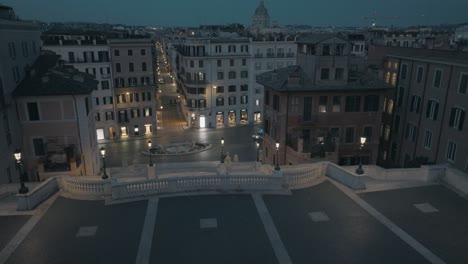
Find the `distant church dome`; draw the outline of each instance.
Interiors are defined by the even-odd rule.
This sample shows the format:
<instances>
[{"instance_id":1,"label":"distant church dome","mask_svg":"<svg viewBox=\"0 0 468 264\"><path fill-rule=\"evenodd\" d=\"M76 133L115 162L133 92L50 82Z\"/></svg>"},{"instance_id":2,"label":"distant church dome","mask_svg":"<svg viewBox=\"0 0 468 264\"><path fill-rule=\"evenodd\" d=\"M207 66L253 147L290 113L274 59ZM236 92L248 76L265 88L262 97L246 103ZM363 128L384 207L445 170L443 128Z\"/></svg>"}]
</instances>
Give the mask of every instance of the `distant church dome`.
<instances>
[{"instance_id":1,"label":"distant church dome","mask_svg":"<svg viewBox=\"0 0 468 264\"><path fill-rule=\"evenodd\" d=\"M252 27L255 28L265 28L269 27L270 21L270 17L268 13L268 11L264 5L264 1L262 0L259 3L259 4L255 11L253 18Z\"/></svg>"}]
</instances>

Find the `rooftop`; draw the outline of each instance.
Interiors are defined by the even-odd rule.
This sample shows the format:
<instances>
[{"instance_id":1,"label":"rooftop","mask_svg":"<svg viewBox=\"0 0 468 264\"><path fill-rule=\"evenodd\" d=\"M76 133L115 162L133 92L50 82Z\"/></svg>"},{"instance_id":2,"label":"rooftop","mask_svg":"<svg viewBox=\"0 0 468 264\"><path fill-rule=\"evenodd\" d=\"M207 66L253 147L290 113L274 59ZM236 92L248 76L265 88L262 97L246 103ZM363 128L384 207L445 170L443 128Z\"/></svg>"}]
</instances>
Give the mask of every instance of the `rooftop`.
<instances>
[{"instance_id":1,"label":"rooftop","mask_svg":"<svg viewBox=\"0 0 468 264\"><path fill-rule=\"evenodd\" d=\"M381 80L375 78L371 75L365 73L355 72L350 72L349 76L352 76L353 81L348 81L346 85L316 85L313 81L304 71L299 65L295 65L284 68L278 69L274 71L266 72L258 75L257 82L265 86L267 86L276 91L282 92L324 91L338 91L361 90L370 90L391 89L391 86L385 83Z\"/></svg>"},{"instance_id":2,"label":"rooftop","mask_svg":"<svg viewBox=\"0 0 468 264\"><path fill-rule=\"evenodd\" d=\"M80 72L70 66L63 66L59 59L59 56L52 52L44 52L36 61L33 66L29 69L29 75L17 86L12 95L16 97L27 96L49 96L68 95L89 94L94 90L98 83L92 75Z\"/></svg>"}]
</instances>

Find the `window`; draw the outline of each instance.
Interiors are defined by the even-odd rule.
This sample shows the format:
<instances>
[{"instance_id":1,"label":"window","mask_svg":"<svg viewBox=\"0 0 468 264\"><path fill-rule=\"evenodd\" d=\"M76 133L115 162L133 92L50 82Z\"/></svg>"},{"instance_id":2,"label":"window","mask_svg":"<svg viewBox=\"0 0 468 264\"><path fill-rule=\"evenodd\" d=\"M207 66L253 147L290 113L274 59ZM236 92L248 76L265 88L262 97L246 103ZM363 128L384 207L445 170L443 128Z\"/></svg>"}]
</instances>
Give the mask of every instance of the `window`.
<instances>
[{"instance_id":1,"label":"window","mask_svg":"<svg viewBox=\"0 0 468 264\"><path fill-rule=\"evenodd\" d=\"M421 99L421 97L414 95L412 97L410 109L410 112L414 112L419 113L420 109Z\"/></svg>"},{"instance_id":2,"label":"window","mask_svg":"<svg viewBox=\"0 0 468 264\"><path fill-rule=\"evenodd\" d=\"M264 95L264 99L265 105L269 105L270 98L270 94L269 91L265 91Z\"/></svg>"},{"instance_id":3,"label":"window","mask_svg":"<svg viewBox=\"0 0 468 264\"><path fill-rule=\"evenodd\" d=\"M422 82L423 74L423 67L419 66L417 69L416 77L416 81L417 83L421 83Z\"/></svg>"},{"instance_id":4,"label":"window","mask_svg":"<svg viewBox=\"0 0 468 264\"><path fill-rule=\"evenodd\" d=\"M95 99L95 104L98 105L99 105L99 99L97 96Z\"/></svg>"},{"instance_id":5,"label":"window","mask_svg":"<svg viewBox=\"0 0 468 264\"><path fill-rule=\"evenodd\" d=\"M280 101L279 95L275 94L274 93L273 100L273 109L279 111L279 107Z\"/></svg>"},{"instance_id":6,"label":"window","mask_svg":"<svg viewBox=\"0 0 468 264\"><path fill-rule=\"evenodd\" d=\"M120 74L121 70L121 64L120 63L116 63L116 72L119 72Z\"/></svg>"},{"instance_id":7,"label":"window","mask_svg":"<svg viewBox=\"0 0 468 264\"><path fill-rule=\"evenodd\" d=\"M142 71L145 72L147 71L147 66L146 62L142 62Z\"/></svg>"},{"instance_id":8,"label":"window","mask_svg":"<svg viewBox=\"0 0 468 264\"><path fill-rule=\"evenodd\" d=\"M345 112L359 112L360 110L360 101L361 97L359 96L346 96L346 99Z\"/></svg>"},{"instance_id":9,"label":"window","mask_svg":"<svg viewBox=\"0 0 468 264\"><path fill-rule=\"evenodd\" d=\"M140 109L131 109L131 118L136 118L140 117Z\"/></svg>"},{"instance_id":10,"label":"window","mask_svg":"<svg viewBox=\"0 0 468 264\"><path fill-rule=\"evenodd\" d=\"M267 62L267 69L269 70L273 69L273 62Z\"/></svg>"},{"instance_id":11,"label":"window","mask_svg":"<svg viewBox=\"0 0 468 264\"><path fill-rule=\"evenodd\" d=\"M407 122L405 138L410 140L411 142L415 142L416 140L417 130L417 126L414 124L409 122L408 124Z\"/></svg>"},{"instance_id":12,"label":"window","mask_svg":"<svg viewBox=\"0 0 468 264\"><path fill-rule=\"evenodd\" d=\"M391 74L392 73L388 72L387 71L385 79L385 83L388 83L386 84L390 83Z\"/></svg>"},{"instance_id":13,"label":"window","mask_svg":"<svg viewBox=\"0 0 468 264\"><path fill-rule=\"evenodd\" d=\"M311 115L312 113L312 97L304 97L303 106L303 121L311 121L312 117Z\"/></svg>"},{"instance_id":14,"label":"window","mask_svg":"<svg viewBox=\"0 0 468 264\"><path fill-rule=\"evenodd\" d=\"M402 106L404 95L404 87L402 87L400 86L397 91L397 106Z\"/></svg>"},{"instance_id":15,"label":"window","mask_svg":"<svg viewBox=\"0 0 468 264\"><path fill-rule=\"evenodd\" d=\"M364 127L363 136L366 137L366 143L368 143L372 142L372 135L373 127L369 126L365 126L367 127ZM389 131L390 131L389 127L388 130Z\"/></svg>"},{"instance_id":16,"label":"window","mask_svg":"<svg viewBox=\"0 0 468 264\"><path fill-rule=\"evenodd\" d=\"M242 59L242 66L246 66L246 59Z\"/></svg>"},{"instance_id":17,"label":"window","mask_svg":"<svg viewBox=\"0 0 468 264\"><path fill-rule=\"evenodd\" d=\"M261 64L262 66L261 62L255 62L255 70L261 70Z\"/></svg>"},{"instance_id":18,"label":"window","mask_svg":"<svg viewBox=\"0 0 468 264\"><path fill-rule=\"evenodd\" d=\"M433 100L429 100L427 106L426 113L426 117L432 120L437 120L438 111L439 105L439 103Z\"/></svg>"},{"instance_id":19,"label":"window","mask_svg":"<svg viewBox=\"0 0 468 264\"><path fill-rule=\"evenodd\" d=\"M330 45L322 45L322 56L329 56L330 54Z\"/></svg>"},{"instance_id":20,"label":"window","mask_svg":"<svg viewBox=\"0 0 468 264\"><path fill-rule=\"evenodd\" d=\"M397 79L397 74L395 73L392 74L391 82L392 86L394 86L395 88Z\"/></svg>"},{"instance_id":21,"label":"window","mask_svg":"<svg viewBox=\"0 0 468 264\"><path fill-rule=\"evenodd\" d=\"M134 72L134 64L135 63L131 62L129 64L129 70L130 72Z\"/></svg>"},{"instance_id":22,"label":"window","mask_svg":"<svg viewBox=\"0 0 468 264\"><path fill-rule=\"evenodd\" d=\"M120 51L116 49L115 51L114 49L114 55L116 56L120 56Z\"/></svg>"},{"instance_id":23,"label":"window","mask_svg":"<svg viewBox=\"0 0 468 264\"><path fill-rule=\"evenodd\" d=\"M16 50L15 43L13 42L9 42L8 45L10 58L13 59L17 58L16 57Z\"/></svg>"},{"instance_id":24,"label":"window","mask_svg":"<svg viewBox=\"0 0 468 264\"><path fill-rule=\"evenodd\" d=\"M224 106L224 98L222 97L218 97L216 100L216 106Z\"/></svg>"},{"instance_id":25,"label":"window","mask_svg":"<svg viewBox=\"0 0 468 264\"><path fill-rule=\"evenodd\" d=\"M255 87L255 94L260 94L261 92L261 88L257 87L256 89Z\"/></svg>"},{"instance_id":26,"label":"window","mask_svg":"<svg viewBox=\"0 0 468 264\"><path fill-rule=\"evenodd\" d=\"M455 159L456 153L456 143L453 143L455 142L449 140L448 142L447 153L446 158L447 156L447 160L452 161L456 160Z\"/></svg>"},{"instance_id":27,"label":"window","mask_svg":"<svg viewBox=\"0 0 468 264\"><path fill-rule=\"evenodd\" d=\"M246 84L242 84L244 85L240 85L240 90L246 92L244 91L248 91L248 85Z\"/></svg>"},{"instance_id":28,"label":"window","mask_svg":"<svg viewBox=\"0 0 468 264\"><path fill-rule=\"evenodd\" d=\"M429 149L431 148L432 140L432 131L426 129L424 135L424 140L423 144L424 148Z\"/></svg>"},{"instance_id":29,"label":"window","mask_svg":"<svg viewBox=\"0 0 468 264\"><path fill-rule=\"evenodd\" d=\"M130 102L139 102L139 94L137 93L130 93Z\"/></svg>"},{"instance_id":30,"label":"window","mask_svg":"<svg viewBox=\"0 0 468 264\"><path fill-rule=\"evenodd\" d=\"M455 128L456 128L461 131L462 129L463 131L463 127L465 116L465 111L461 109L456 107L452 107L449 122L449 126Z\"/></svg>"},{"instance_id":31,"label":"window","mask_svg":"<svg viewBox=\"0 0 468 264\"><path fill-rule=\"evenodd\" d=\"M341 96L333 96L333 101L332 112L340 112L341 110Z\"/></svg>"},{"instance_id":32,"label":"window","mask_svg":"<svg viewBox=\"0 0 468 264\"><path fill-rule=\"evenodd\" d=\"M461 74L459 88L459 93L464 94L466 94L468 86L468 74Z\"/></svg>"},{"instance_id":33,"label":"window","mask_svg":"<svg viewBox=\"0 0 468 264\"><path fill-rule=\"evenodd\" d=\"M70 60L67 60L71 63L74 63L75 61L75 59L74 52L68 52L68 59Z\"/></svg>"},{"instance_id":34,"label":"window","mask_svg":"<svg viewBox=\"0 0 468 264\"><path fill-rule=\"evenodd\" d=\"M230 66L234 66L235 65L234 60L235 59L230 59Z\"/></svg>"},{"instance_id":35,"label":"window","mask_svg":"<svg viewBox=\"0 0 468 264\"><path fill-rule=\"evenodd\" d=\"M329 78L329 69L327 68L322 68L321 71L321 80L328 80Z\"/></svg>"},{"instance_id":36,"label":"window","mask_svg":"<svg viewBox=\"0 0 468 264\"><path fill-rule=\"evenodd\" d=\"M290 108L289 110L290 114L297 114L299 109L299 96L294 96L290 98L290 102L289 106Z\"/></svg>"},{"instance_id":37,"label":"window","mask_svg":"<svg viewBox=\"0 0 468 264\"><path fill-rule=\"evenodd\" d=\"M229 86L228 87L228 92L236 92L236 85L231 85Z\"/></svg>"},{"instance_id":38,"label":"window","mask_svg":"<svg viewBox=\"0 0 468 264\"><path fill-rule=\"evenodd\" d=\"M335 47L335 55L340 56L344 55L344 51L345 45L343 44L337 44Z\"/></svg>"},{"instance_id":39,"label":"window","mask_svg":"<svg viewBox=\"0 0 468 264\"><path fill-rule=\"evenodd\" d=\"M152 116L152 108L150 107L146 108L143 108L143 113L144 117L147 117Z\"/></svg>"},{"instance_id":40,"label":"window","mask_svg":"<svg viewBox=\"0 0 468 264\"><path fill-rule=\"evenodd\" d=\"M220 45L216 45L215 47L215 51L216 53L220 53L222 50L222 46Z\"/></svg>"},{"instance_id":41,"label":"window","mask_svg":"<svg viewBox=\"0 0 468 264\"><path fill-rule=\"evenodd\" d=\"M394 125L394 131L398 132L399 131L400 121L401 117L398 115L395 116Z\"/></svg>"},{"instance_id":42,"label":"window","mask_svg":"<svg viewBox=\"0 0 468 264\"><path fill-rule=\"evenodd\" d=\"M248 71L241 71L241 78L248 78Z\"/></svg>"},{"instance_id":43,"label":"window","mask_svg":"<svg viewBox=\"0 0 468 264\"><path fill-rule=\"evenodd\" d=\"M216 91L218 93L224 93L224 86L217 86Z\"/></svg>"},{"instance_id":44,"label":"window","mask_svg":"<svg viewBox=\"0 0 468 264\"><path fill-rule=\"evenodd\" d=\"M344 80L344 68L336 68L335 71L335 80Z\"/></svg>"},{"instance_id":45,"label":"window","mask_svg":"<svg viewBox=\"0 0 468 264\"><path fill-rule=\"evenodd\" d=\"M190 60L190 68L194 68L194 61L192 60Z\"/></svg>"},{"instance_id":46,"label":"window","mask_svg":"<svg viewBox=\"0 0 468 264\"><path fill-rule=\"evenodd\" d=\"M366 112L377 112L379 108L379 96L377 95L367 95L366 97L365 95L364 110Z\"/></svg>"},{"instance_id":47,"label":"window","mask_svg":"<svg viewBox=\"0 0 468 264\"><path fill-rule=\"evenodd\" d=\"M146 49L141 49L140 52L141 56L145 56L146 54Z\"/></svg>"},{"instance_id":48,"label":"window","mask_svg":"<svg viewBox=\"0 0 468 264\"><path fill-rule=\"evenodd\" d=\"M96 113L95 116L95 121L100 122L100 113Z\"/></svg>"},{"instance_id":49,"label":"window","mask_svg":"<svg viewBox=\"0 0 468 264\"><path fill-rule=\"evenodd\" d=\"M236 105L236 97L235 96L231 96L230 98L229 96L229 105Z\"/></svg>"},{"instance_id":50,"label":"window","mask_svg":"<svg viewBox=\"0 0 468 264\"><path fill-rule=\"evenodd\" d=\"M389 141L390 137L390 130L391 132L390 127L389 125L386 125L384 131L384 139L385 141Z\"/></svg>"},{"instance_id":51,"label":"window","mask_svg":"<svg viewBox=\"0 0 468 264\"><path fill-rule=\"evenodd\" d=\"M241 98L241 104L247 104L248 102L248 96L244 95L242 95Z\"/></svg>"},{"instance_id":52,"label":"window","mask_svg":"<svg viewBox=\"0 0 468 264\"><path fill-rule=\"evenodd\" d=\"M322 113L328 112L327 111L327 107L328 97L326 96L320 96L319 99L319 106L318 111Z\"/></svg>"},{"instance_id":53,"label":"window","mask_svg":"<svg viewBox=\"0 0 468 264\"><path fill-rule=\"evenodd\" d=\"M229 45L228 47L228 51L229 53L234 52L235 54L236 50L236 46L234 45Z\"/></svg>"},{"instance_id":54,"label":"window","mask_svg":"<svg viewBox=\"0 0 468 264\"><path fill-rule=\"evenodd\" d=\"M347 129L346 127L345 134L345 143L353 143L354 141L354 127L348 127Z\"/></svg>"},{"instance_id":55,"label":"window","mask_svg":"<svg viewBox=\"0 0 468 264\"><path fill-rule=\"evenodd\" d=\"M198 63L198 67L201 68L203 67L203 60L199 60Z\"/></svg>"},{"instance_id":56,"label":"window","mask_svg":"<svg viewBox=\"0 0 468 264\"><path fill-rule=\"evenodd\" d=\"M31 121L35 121L40 120L39 115L38 104L35 102L31 102L27 103L28 114L30 122Z\"/></svg>"},{"instance_id":57,"label":"window","mask_svg":"<svg viewBox=\"0 0 468 264\"><path fill-rule=\"evenodd\" d=\"M217 80L223 80L224 78L224 72L217 72Z\"/></svg>"},{"instance_id":58,"label":"window","mask_svg":"<svg viewBox=\"0 0 468 264\"><path fill-rule=\"evenodd\" d=\"M36 156L40 156L45 155L45 146L44 142L42 138L34 138L33 140L34 152Z\"/></svg>"},{"instance_id":59,"label":"window","mask_svg":"<svg viewBox=\"0 0 468 264\"><path fill-rule=\"evenodd\" d=\"M235 79L236 77L236 72L234 71L230 71L228 76L230 80L231 79Z\"/></svg>"},{"instance_id":60,"label":"window","mask_svg":"<svg viewBox=\"0 0 468 264\"><path fill-rule=\"evenodd\" d=\"M109 89L109 81L107 80L103 80L105 81L101 81L101 86L102 90L106 90Z\"/></svg>"},{"instance_id":61,"label":"window","mask_svg":"<svg viewBox=\"0 0 468 264\"><path fill-rule=\"evenodd\" d=\"M219 60L217 60L217 65L218 67L222 67L222 60L217 59Z\"/></svg>"},{"instance_id":62,"label":"window","mask_svg":"<svg viewBox=\"0 0 468 264\"><path fill-rule=\"evenodd\" d=\"M402 64L400 74L400 79L405 80L407 76L407 64Z\"/></svg>"},{"instance_id":63,"label":"window","mask_svg":"<svg viewBox=\"0 0 468 264\"><path fill-rule=\"evenodd\" d=\"M435 73L433 83L433 87L436 88L440 88L442 75L442 70L435 70Z\"/></svg>"},{"instance_id":64,"label":"window","mask_svg":"<svg viewBox=\"0 0 468 264\"><path fill-rule=\"evenodd\" d=\"M128 51L128 56L133 56L133 51L134 50L130 49Z\"/></svg>"},{"instance_id":65,"label":"window","mask_svg":"<svg viewBox=\"0 0 468 264\"><path fill-rule=\"evenodd\" d=\"M114 112L110 111L107 111L106 113L105 111L106 121L110 120L114 120Z\"/></svg>"}]
</instances>

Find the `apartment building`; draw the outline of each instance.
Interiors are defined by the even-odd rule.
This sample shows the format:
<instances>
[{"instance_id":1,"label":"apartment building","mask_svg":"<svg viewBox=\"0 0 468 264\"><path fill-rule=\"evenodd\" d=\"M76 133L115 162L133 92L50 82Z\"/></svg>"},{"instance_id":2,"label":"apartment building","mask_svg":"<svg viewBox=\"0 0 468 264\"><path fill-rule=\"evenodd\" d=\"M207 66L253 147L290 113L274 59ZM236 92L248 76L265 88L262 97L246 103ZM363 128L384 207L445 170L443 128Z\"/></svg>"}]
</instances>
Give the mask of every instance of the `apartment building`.
<instances>
[{"instance_id":1,"label":"apartment building","mask_svg":"<svg viewBox=\"0 0 468 264\"><path fill-rule=\"evenodd\" d=\"M114 96L112 86L112 75L110 57L110 48L107 42L106 36L95 34L91 35L55 34L50 33L43 35L43 49L52 51L59 55L66 65L70 65L80 71L93 75L98 82L92 101L95 107L96 134L98 139L112 139L116 137L116 133L117 125L114 119L108 117L114 116Z\"/></svg>"},{"instance_id":2,"label":"apartment building","mask_svg":"<svg viewBox=\"0 0 468 264\"><path fill-rule=\"evenodd\" d=\"M109 42L111 57L114 94L114 104L115 114L110 113L106 113L104 117L107 120L115 120L118 128L114 131L116 137L121 138L155 134L157 129L156 116L156 98L155 65L154 46L152 40L148 39L110 39Z\"/></svg>"},{"instance_id":3,"label":"apartment building","mask_svg":"<svg viewBox=\"0 0 468 264\"><path fill-rule=\"evenodd\" d=\"M30 67L40 54L41 50L40 33L39 27L33 23L19 20L11 7L0 5L0 106L0 150L0 183L9 183L19 181L19 175L13 153L22 146L22 142L20 126L18 121L14 99L11 94L16 87L24 78Z\"/></svg>"},{"instance_id":4,"label":"apartment building","mask_svg":"<svg viewBox=\"0 0 468 264\"><path fill-rule=\"evenodd\" d=\"M92 93L98 84L92 75L80 72L70 66L66 66L59 62L59 57L51 52L44 52L36 61L26 77L13 92L22 132L22 157L25 169L28 173L30 180L40 180L57 175L71 175L75 176L84 175L99 175L100 165L94 119L94 111L92 101Z\"/></svg>"},{"instance_id":5,"label":"apartment building","mask_svg":"<svg viewBox=\"0 0 468 264\"><path fill-rule=\"evenodd\" d=\"M260 38L256 39L239 37L218 38L200 38L195 37L182 39L178 37L172 45L166 40L166 47L173 47L166 51L174 53L167 55L173 63L172 68L175 73L179 90L183 96L183 108L187 123L190 127L223 127L262 122L262 113L263 87L255 82L255 76L260 73L277 68L296 64L296 47L293 37L287 38Z\"/></svg>"},{"instance_id":6,"label":"apartment building","mask_svg":"<svg viewBox=\"0 0 468 264\"><path fill-rule=\"evenodd\" d=\"M466 113L468 109L468 53L443 51L434 52L430 50L418 50L418 52L390 51L384 65L384 71L385 81L394 84L396 88L391 145L386 146L389 156L388 164L405 167L414 165L418 161L436 163L449 163L461 170L468 171L468 147L466 122Z\"/></svg>"},{"instance_id":7,"label":"apartment building","mask_svg":"<svg viewBox=\"0 0 468 264\"><path fill-rule=\"evenodd\" d=\"M361 158L364 164L375 164L379 158L379 144L382 140L389 139L389 127L387 123L392 112L393 105L392 98L393 88L368 74L351 70L350 63L352 43L345 39L331 34L314 34L298 40L298 65L279 69L261 74L257 77L257 82L265 87L264 100L264 130L262 160L273 164L278 160L280 164L294 164L324 159L347 165L357 164ZM366 137L366 142L360 153L360 137ZM276 142L280 143L280 149L276 152Z\"/></svg>"}]
</instances>

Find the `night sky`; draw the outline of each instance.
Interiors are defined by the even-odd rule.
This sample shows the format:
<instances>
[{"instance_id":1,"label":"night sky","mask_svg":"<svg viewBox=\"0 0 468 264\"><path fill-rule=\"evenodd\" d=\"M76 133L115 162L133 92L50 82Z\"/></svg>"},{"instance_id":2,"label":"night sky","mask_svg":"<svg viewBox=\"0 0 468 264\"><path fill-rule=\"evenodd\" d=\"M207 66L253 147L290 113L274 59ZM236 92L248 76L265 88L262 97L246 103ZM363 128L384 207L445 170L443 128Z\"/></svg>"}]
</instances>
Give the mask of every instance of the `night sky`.
<instances>
[{"instance_id":1,"label":"night sky","mask_svg":"<svg viewBox=\"0 0 468 264\"><path fill-rule=\"evenodd\" d=\"M59 21L76 21L106 23L120 23L129 25L196 26L203 24L222 24L238 22L248 26L255 9L258 4L259 0L165 0L135 0L131 1L115 0L0 0L2 4L12 6L21 19L38 19L46 22ZM378 17L390 17L399 16L399 19L377 19L377 25L392 25L399 26L433 24L431 25L468 22L468 17L466 13L468 6L468 0L338 0L289 0L285 1L275 0L266 0L265 4L273 21L278 21L279 25L292 24L302 24L316 26L363 26L370 25L371 21L362 19L363 16L371 16L375 8Z\"/></svg>"}]
</instances>

